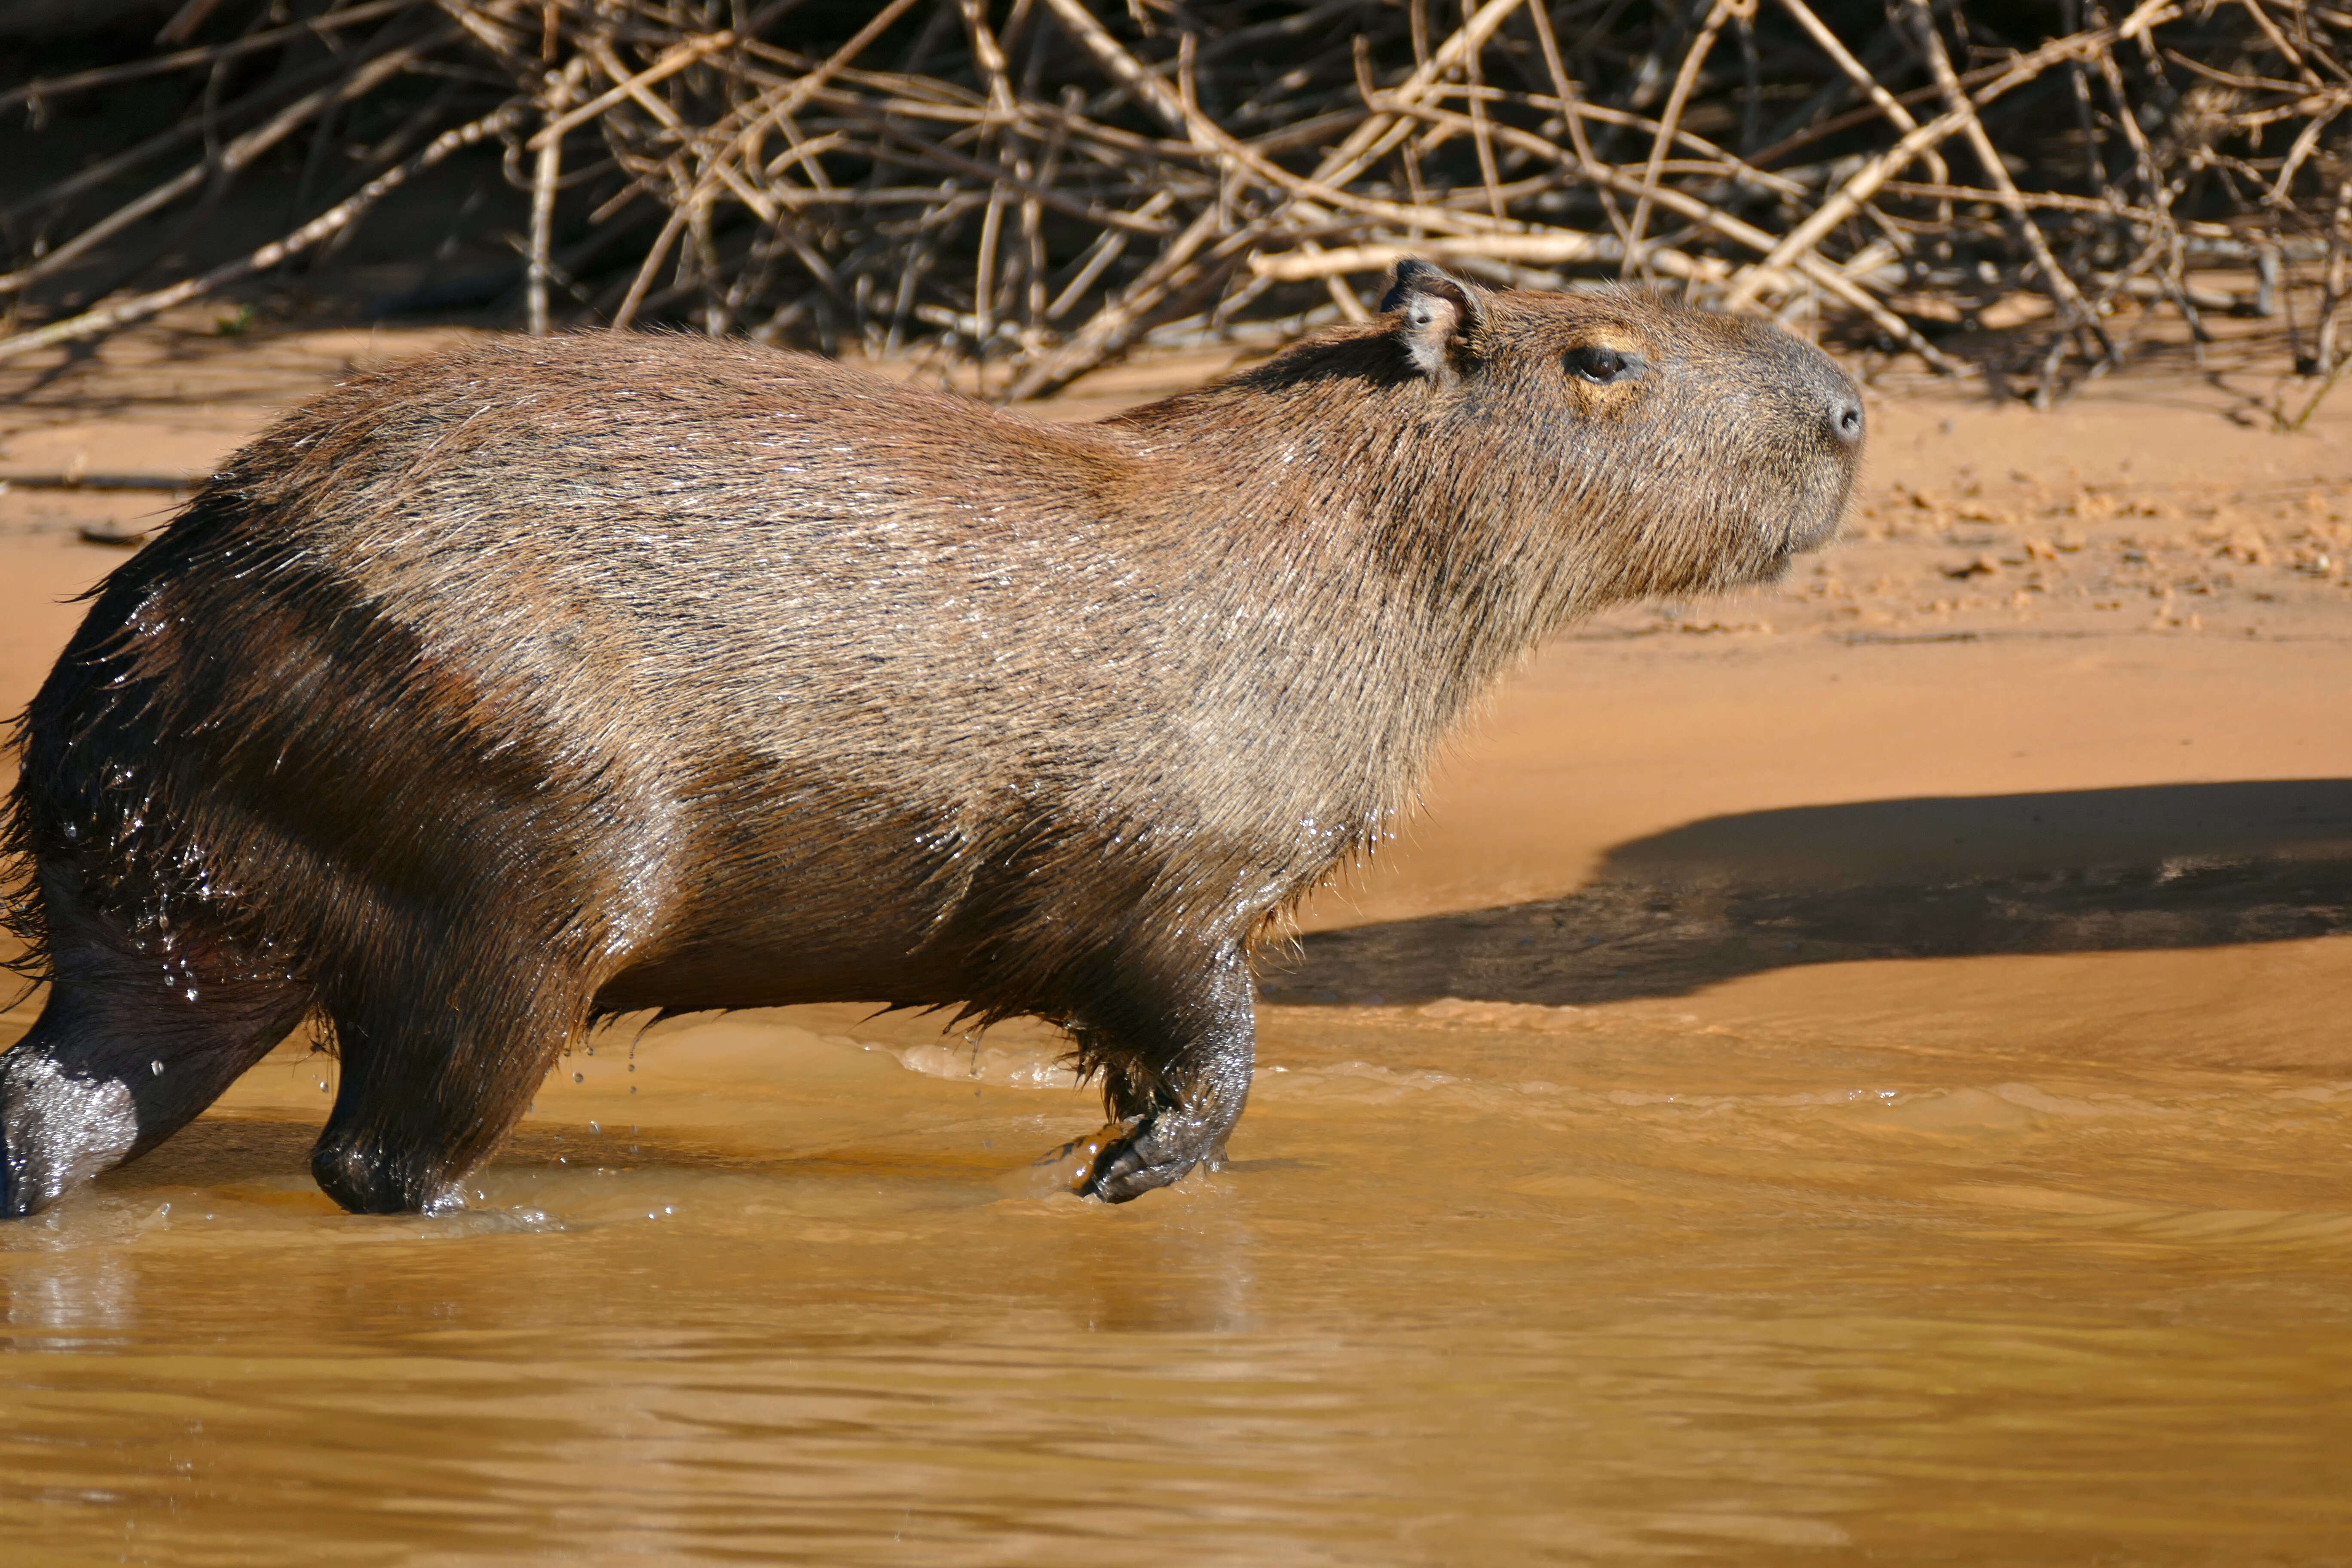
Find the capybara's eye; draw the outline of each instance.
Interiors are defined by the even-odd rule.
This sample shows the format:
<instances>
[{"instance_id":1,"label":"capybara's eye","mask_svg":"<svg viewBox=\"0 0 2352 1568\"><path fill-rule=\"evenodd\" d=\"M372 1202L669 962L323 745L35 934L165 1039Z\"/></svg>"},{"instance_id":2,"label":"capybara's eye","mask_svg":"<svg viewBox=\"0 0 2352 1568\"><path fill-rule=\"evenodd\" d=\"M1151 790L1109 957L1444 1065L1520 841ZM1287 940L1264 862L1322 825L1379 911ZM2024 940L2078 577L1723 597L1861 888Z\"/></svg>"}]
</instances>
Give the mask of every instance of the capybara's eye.
<instances>
[{"instance_id":1,"label":"capybara's eye","mask_svg":"<svg viewBox=\"0 0 2352 1568\"><path fill-rule=\"evenodd\" d=\"M1596 384L1606 384L1622 377L1631 366L1625 355L1603 347L1587 345L1570 350L1564 357L1564 366L1571 376Z\"/></svg>"}]
</instances>

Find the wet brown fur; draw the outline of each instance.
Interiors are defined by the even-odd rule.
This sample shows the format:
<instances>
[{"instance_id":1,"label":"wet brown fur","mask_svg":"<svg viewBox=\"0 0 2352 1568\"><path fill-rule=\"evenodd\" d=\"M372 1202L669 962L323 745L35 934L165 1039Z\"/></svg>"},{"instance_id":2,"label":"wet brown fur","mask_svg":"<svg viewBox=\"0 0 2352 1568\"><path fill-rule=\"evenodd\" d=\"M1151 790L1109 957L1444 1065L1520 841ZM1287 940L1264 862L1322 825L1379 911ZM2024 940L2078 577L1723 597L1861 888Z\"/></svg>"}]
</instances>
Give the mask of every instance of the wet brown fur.
<instances>
[{"instance_id":1,"label":"wet brown fur","mask_svg":"<svg viewBox=\"0 0 2352 1568\"><path fill-rule=\"evenodd\" d=\"M1330 331L1255 370L1094 426L1053 425L797 354L677 336L499 339L357 377L282 420L216 473L159 540L112 575L23 721L9 842L26 875L11 922L56 984L40 1024L0 1068L55 1060L68 1088L7 1102L10 1212L170 1134L310 1011L332 1021L344 1066L316 1169L349 1207L421 1207L490 1152L560 1052L602 1016L845 1000L1040 1016L1068 1026L1125 1131L1124 1163L1095 1171L1092 1191L1127 1197L1214 1155L1248 1088L1248 948L1273 918L1387 831L1447 730L1501 670L1564 620L1623 598L1700 593L1770 576L1836 529L1859 446L1827 424L1853 394L1826 358L1765 326L1696 313L1638 292L1481 295L1421 268L1380 321ZM80 1084L125 1084L136 1110L135 1144L68 1148ZM1598 386L1564 369L1563 353L1595 342L1636 355L1642 374Z\"/></svg>"}]
</instances>

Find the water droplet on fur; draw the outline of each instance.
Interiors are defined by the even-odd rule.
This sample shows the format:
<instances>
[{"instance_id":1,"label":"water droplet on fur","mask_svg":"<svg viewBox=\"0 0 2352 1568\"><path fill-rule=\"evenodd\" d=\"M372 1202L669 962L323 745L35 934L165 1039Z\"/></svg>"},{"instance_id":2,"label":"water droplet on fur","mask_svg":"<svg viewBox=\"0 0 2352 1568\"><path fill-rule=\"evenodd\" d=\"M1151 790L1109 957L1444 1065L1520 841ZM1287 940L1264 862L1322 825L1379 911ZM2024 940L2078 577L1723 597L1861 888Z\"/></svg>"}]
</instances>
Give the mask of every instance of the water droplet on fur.
<instances>
[{"instance_id":1,"label":"water droplet on fur","mask_svg":"<svg viewBox=\"0 0 2352 1568\"><path fill-rule=\"evenodd\" d=\"M572 1075L572 1079L575 1084L581 1083L584 1083L584 1074L580 1072L576 1072Z\"/></svg>"},{"instance_id":2,"label":"water droplet on fur","mask_svg":"<svg viewBox=\"0 0 2352 1568\"><path fill-rule=\"evenodd\" d=\"M164 1070L163 1063L159 1059L151 1060L151 1076L161 1077Z\"/></svg>"},{"instance_id":3,"label":"water droplet on fur","mask_svg":"<svg viewBox=\"0 0 2352 1568\"><path fill-rule=\"evenodd\" d=\"M601 1125L597 1122L592 1120L588 1124L589 1130L593 1135L601 1135Z\"/></svg>"}]
</instances>

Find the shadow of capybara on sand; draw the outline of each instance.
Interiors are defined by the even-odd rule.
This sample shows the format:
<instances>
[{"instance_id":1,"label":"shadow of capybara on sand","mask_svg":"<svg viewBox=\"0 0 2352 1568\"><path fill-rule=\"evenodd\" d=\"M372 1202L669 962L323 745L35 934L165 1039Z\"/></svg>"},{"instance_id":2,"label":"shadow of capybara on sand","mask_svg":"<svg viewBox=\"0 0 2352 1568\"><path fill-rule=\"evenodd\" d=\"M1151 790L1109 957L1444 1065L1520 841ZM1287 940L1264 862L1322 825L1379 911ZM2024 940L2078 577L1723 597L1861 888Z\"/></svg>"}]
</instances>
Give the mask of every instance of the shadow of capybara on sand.
<instances>
[{"instance_id":1,"label":"shadow of capybara on sand","mask_svg":"<svg viewBox=\"0 0 2352 1568\"><path fill-rule=\"evenodd\" d=\"M1309 934L1292 955L1271 952L1261 963L1263 994L1285 1003L1408 1001L1444 996L1559 1005L1671 995L1765 970L1851 960L2194 948L2307 938L2352 930L2352 780L2320 779L2168 785L1979 797L1928 797L1773 810L1712 818L1616 847L1587 886L1566 898Z\"/></svg>"}]
</instances>

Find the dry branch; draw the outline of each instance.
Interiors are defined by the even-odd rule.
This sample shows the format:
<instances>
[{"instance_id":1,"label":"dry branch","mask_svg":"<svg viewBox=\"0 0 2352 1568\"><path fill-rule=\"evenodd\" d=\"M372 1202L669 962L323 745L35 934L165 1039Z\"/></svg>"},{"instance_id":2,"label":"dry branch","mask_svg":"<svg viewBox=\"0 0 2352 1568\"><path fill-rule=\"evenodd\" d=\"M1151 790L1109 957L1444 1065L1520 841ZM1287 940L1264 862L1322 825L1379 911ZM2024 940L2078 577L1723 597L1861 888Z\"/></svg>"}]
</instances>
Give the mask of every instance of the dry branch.
<instances>
[{"instance_id":1,"label":"dry branch","mask_svg":"<svg viewBox=\"0 0 2352 1568\"><path fill-rule=\"evenodd\" d=\"M462 149L497 135L522 117L520 107L506 104L484 118L445 132L419 153L286 236L200 276L0 342L0 359L118 330L213 292L234 282L278 266L342 230L394 189Z\"/></svg>"},{"instance_id":2,"label":"dry branch","mask_svg":"<svg viewBox=\"0 0 2352 1568\"><path fill-rule=\"evenodd\" d=\"M184 117L0 212L0 295L41 326L0 343L0 353L98 334L343 236L388 188L490 135L504 142L529 329L665 321L892 353L912 342L976 364L993 395L1050 391L1152 337L1248 339L1367 312L1374 275L1412 253L1449 259L1488 277L1570 284L1639 269L1722 309L1801 312L1946 371L1971 368L1912 307L1921 297L2044 295L2053 310L2021 343L1978 346L2048 397L2120 353L2114 311L2173 308L2202 336L2198 311L2242 303L2190 277L2199 266L2273 258L2261 300L2314 300L2296 319L2304 368L2330 385L2352 283L2352 17L2298 0L2147 0L2062 37L2001 37L2002 18L1952 0L1888 0L1884 20L1822 0L1596 7L1583 0L1476 0L1432 26L1433 6L1336 0L1269 20L1229 0L880 0L849 15L777 0L362 0L284 25L258 0L227 0L187 22L222 36L100 69L0 85L0 105L37 112L70 95L185 79ZM301 148L315 169L371 114L379 153L274 243L123 300L60 311L61 285L212 200L225 181ZM220 105L219 83L277 58L280 86ZM194 142L215 150L138 186L132 177ZM2072 143L2045 135L2053 101L2077 128ZM1958 179L1946 161L1958 141L1983 177ZM421 163L390 150L440 129ZM333 47L328 64L274 52Z\"/></svg>"}]
</instances>

